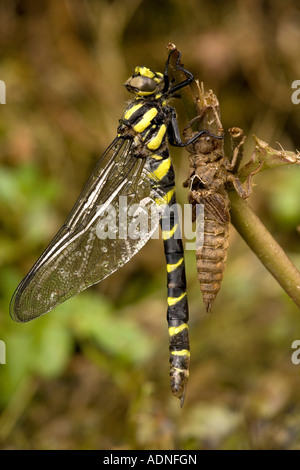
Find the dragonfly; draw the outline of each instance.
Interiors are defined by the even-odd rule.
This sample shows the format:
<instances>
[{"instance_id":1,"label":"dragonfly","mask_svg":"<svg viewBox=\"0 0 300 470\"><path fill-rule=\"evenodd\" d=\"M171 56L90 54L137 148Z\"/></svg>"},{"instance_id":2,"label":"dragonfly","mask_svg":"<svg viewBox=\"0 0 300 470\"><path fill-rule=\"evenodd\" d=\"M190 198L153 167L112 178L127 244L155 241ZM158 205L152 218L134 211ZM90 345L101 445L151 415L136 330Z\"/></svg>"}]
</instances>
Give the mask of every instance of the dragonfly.
<instances>
[{"instance_id":1,"label":"dragonfly","mask_svg":"<svg viewBox=\"0 0 300 470\"><path fill-rule=\"evenodd\" d=\"M145 245L160 224L167 267L167 317L169 337L169 351L171 390L183 405L189 373L190 353L188 326L188 306L183 245L176 207L175 176L168 146L186 147L204 134L218 138L206 130L200 130L187 141L181 141L175 108L169 105L170 99L176 96L180 90L194 82L193 74L181 66L179 51L176 66L186 78L178 83L170 80L169 69L172 50L167 58L164 73L156 72L144 66L135 67L134 72L124 85L134 96L120 119L116 137L104 152L63 225L15 291L10 304L10 312L12 319L18 322L28 322L48 312L66 300L105 278L123 266ZM137 230L138 222L150 213L142 230ZM124 207L120 207L120 201L126 201L126 219L124 219ZM137 228L130 234L126 230L129 226ZM112 223L114 215L118 221L118 228Z\"/></svg>"}]
</instances>

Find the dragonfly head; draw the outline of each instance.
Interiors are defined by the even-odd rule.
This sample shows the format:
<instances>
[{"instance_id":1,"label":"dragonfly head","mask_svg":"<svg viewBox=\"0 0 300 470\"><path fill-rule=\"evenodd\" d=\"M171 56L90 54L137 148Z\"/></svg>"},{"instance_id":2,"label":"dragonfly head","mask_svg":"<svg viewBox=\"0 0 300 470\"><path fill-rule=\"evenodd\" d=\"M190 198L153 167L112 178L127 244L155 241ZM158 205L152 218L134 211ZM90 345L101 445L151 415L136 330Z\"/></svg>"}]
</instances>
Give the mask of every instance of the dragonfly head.
<instances>
[{"instance_id":1,"label":"dragonfly head","mask_svg":"<svg viewBox=\"0 0 300 470\"><path fill-rule=\"evenodd\" d=\"M159 92L163 89L164 83L164 75L158 72L152 72L149 68L142 66L136 66L134 73L124 84L128 91L134 93L138 96L147 96Z\"/></svg>"}]
</instances>

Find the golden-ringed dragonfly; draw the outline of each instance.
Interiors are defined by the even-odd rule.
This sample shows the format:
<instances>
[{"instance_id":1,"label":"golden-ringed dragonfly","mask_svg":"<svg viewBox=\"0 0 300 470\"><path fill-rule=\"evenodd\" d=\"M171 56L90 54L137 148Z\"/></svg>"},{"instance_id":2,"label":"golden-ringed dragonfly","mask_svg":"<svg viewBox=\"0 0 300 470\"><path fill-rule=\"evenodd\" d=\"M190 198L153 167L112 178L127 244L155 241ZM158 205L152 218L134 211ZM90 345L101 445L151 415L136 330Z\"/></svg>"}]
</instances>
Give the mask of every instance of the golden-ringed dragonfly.
<instances>
[{"instance_id":1,"label":"golden-ringed dragonfly","mask_svg":"<svg viewBox=\"0 0 300 470\"><path fill-rule=\"evenodd\" d=\"M103 154L62 227L15 291L10 304L10 315L17 322L27 322L45 314L66 300L105 278L128 262L145 244L160 224L162 232L167 267L168 301L167 319L169 331L171 388L174 395L184 402L190 360L188 326L188 308L183 247L176 209L174 170L169 153L168 144L180 147L188 145L204 134L219 138L204 130L199 131L188 142L183 142L180 137L175 109L168 105L168 101L181 89L190 84L194 79L192 74L180 65L180 54L176 65L177 69L184 73L186 78L178 84L170 83L168 71L172 50L165 64L165 73L154 72L146 67L137 66L133 74L125 83L127 90L135 95L125 110L117 130L117 136ZM133 226L138 217L151 209L151 216L140 232L127 233L124 226L124 214L119 202L126 200L127 225ZM114 230L104 230L109 210L118 217L119 225L118 233Z\"/></svg>"}]
</instances>

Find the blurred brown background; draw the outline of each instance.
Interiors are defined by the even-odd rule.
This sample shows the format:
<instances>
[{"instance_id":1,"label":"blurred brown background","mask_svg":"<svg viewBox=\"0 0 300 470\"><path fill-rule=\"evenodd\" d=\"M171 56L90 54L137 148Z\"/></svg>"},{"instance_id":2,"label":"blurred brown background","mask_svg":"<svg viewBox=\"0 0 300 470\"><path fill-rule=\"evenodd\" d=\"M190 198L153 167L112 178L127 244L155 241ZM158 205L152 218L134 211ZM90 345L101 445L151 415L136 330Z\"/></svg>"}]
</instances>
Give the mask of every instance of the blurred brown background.
<instances>
[{"instance_id":1,"label":"blurred brown background","mask_svg":"<svg viewBox=\"0 0 300 470\"><path fill-rule=\"evenodd\" d=\"M205 313L195 268L194 253L186 252L188 291L190 304L191 372L184 409L169 391L166 310L166 274L161 240L151 240L141 252L123 268L102 283L70 300L45 317L24 325L13 323L8 314L9 301L15 288L61 225L98 158L114 137L128 94L122 85L137 64L163 72L167 42L174 42L181 52L185 66L218 95L224 128L239 126L248 134L246 152L248 159L254 147L251 134L255 134L276 149L278 141L287 150L299 149L300 107L291 102L292 82L300 78L300 7L297 1L233 0L229 1L175 0L47 0L42 2L10 0L0 2L0 79L6 83L6 104L1 106L0 125L0 339L6 342L6 364L0 366L0 447L4 449L295 449L300 447L300 366L291 362L291 343L300 337L300 318L298 309L264 268L232 227L227 265L222 287L210 316ZM299 243L299 167L293 166L259 174L250 204L296 265L300 266ZM181 187L187 173L187 154L176 150L171 152L175 162L179 202L186 203L187 191ZM179 100L175 104L180 116L185 115ZM180 127L186 123L181 117Z\"/></svg>"}]
</instances>

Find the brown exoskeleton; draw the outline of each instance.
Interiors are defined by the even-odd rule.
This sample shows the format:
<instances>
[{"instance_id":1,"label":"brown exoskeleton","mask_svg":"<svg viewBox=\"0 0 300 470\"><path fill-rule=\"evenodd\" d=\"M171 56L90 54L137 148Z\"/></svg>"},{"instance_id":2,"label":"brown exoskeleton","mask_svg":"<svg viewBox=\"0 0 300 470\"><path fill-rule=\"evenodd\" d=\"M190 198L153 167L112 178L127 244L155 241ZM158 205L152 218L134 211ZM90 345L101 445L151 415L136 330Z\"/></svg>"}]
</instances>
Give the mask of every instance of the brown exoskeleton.
<instances>
[{"instance_id":1,"label":"brown exoskeleton","mask_svg":"<svg viewBox=\"0 0 300 470\"><path fill-rule=\"evenodd\" d=\"M196 219L196 204L204 204L204 229L203 244L200 248L196 248L196 258L198 277L206 309L210 313L215 298L221 287L227 254L230 217L230 203L228 193L229 187L233 185L239 196L245 199L250 196L252 187L251 180L252 176L259 171L260 167L248 176L245 189L239 179L234 173L239 165L242 156L245 137L242 130L237 128L229 129L233 143L239 141L234 147L233 154L231 161L224 155L223 142L210 136L203 136L187 147L190 164L188 178L182 185L189 188L188 200L192 207L192 215L193 223ZM191 125L197 120L203 119L203 114L193 119L185 129L184 134L190 138L193 134L190 129ZM218 123L220 123L216 110L209 105L208 108L212 109Z\"/></svg>"}]
</instances>

